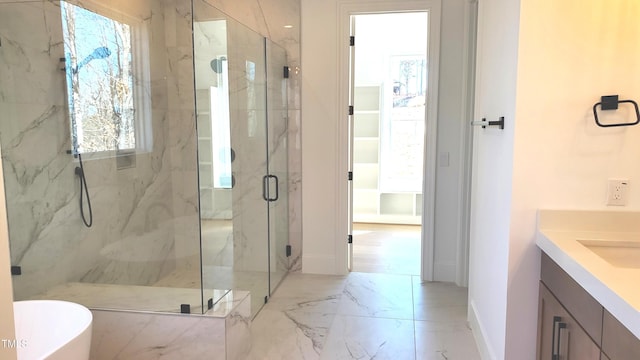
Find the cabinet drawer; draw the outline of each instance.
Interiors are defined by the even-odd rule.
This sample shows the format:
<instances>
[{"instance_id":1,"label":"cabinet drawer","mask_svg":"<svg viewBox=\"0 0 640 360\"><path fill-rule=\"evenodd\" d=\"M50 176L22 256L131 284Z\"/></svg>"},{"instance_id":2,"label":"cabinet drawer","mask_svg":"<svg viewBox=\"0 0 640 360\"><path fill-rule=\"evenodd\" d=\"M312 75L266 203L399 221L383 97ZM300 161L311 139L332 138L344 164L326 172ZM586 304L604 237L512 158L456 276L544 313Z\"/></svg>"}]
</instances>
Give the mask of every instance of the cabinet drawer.
<instances>
[{"instance_id":1,"label":"cabinet drawer","mask_svg":"<svg viewBox=\"0 0 640 360\"><path fill-rule=\"evenodd\" d=\"M539 305L539 317L538 332L537 355L538 360L570 359L581 360L600 360L601 356L600 349L580 326L576 320L568 313L543 283L540 284Z\"/></svg>"},{"instance_id":2,"label":"cabinet drawer","mask_svg":"<svg viewBox=\"0 0 640 360\"><path fill-rule=\"evenodd\" d=\"M602 351L612 360L636 360L640 359L640 340L634 336L631 332L612 315L607 311L605 309L603 320L603 328Z\"/></svg>"},{"instance_id":3,"label":"cabinet drawer","mask_svg":"<svg viewBox=\"0 0 640 360\"><path fill-rule=\"evenodd\" d=\"M543 252L541 255L541 280L576 320L597 345L601 347L602 331L602 325L603 307L557 264Z\"/></svg>"}]
</instances>

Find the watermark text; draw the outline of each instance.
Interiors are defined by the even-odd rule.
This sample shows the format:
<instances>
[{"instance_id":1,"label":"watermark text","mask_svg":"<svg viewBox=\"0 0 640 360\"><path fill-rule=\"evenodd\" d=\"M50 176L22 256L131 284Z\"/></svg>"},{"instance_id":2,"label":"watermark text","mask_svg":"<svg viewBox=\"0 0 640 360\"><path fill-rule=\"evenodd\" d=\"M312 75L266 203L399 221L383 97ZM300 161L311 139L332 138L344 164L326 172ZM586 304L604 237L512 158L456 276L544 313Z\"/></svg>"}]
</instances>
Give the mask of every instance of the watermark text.
<instances>
[{"instance_id":1,"label":"watermark text","mask_svg":"<svg viewBox=\"0 0 640 360\"><path fill-rule=\"evenodd\" d=\"M25 339L1 339L0 342L0 348L5 349L9 349L26 348L28 345L28 341Z\"/></svg>"}]
</instances>

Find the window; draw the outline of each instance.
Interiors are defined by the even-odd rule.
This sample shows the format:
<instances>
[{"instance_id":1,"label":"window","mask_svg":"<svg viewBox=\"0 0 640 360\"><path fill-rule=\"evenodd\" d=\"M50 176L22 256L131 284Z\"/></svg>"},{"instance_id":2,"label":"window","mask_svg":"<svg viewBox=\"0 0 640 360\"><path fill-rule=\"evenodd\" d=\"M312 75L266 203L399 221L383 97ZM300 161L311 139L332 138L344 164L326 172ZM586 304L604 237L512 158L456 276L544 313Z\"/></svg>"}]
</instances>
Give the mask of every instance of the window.
<instances>
[{"instance_id":1,"label":"window","mask_svg":"<svg viewBox=\"0 0 640 360\"><path fill-rule=\"evenodd\" d=\"M387 110L389 116L385 116L382 125L382 141L383 151L381 179L381 187L387 192L403 191L422 192L423 163L425 120L426 78L426 59L424 55L418 56L392 56L390 62L391 76L393 80L391 109Z\"/></svg>"},{"instance_id":2,"label":"window","mask_svg":"<svg viewBox=\"0 0 640 360\"><path fill-rule=\"evenodd\" d=\"M69 112L70 116L72 146L74 153L129 153L148 146L145 136L150 112L150 100L143 90L148 83L148 75L142 60L147 59L141 40L145 28L140 21L120 21L63 1L61 6Z\"/></svg>"}]
</instances>

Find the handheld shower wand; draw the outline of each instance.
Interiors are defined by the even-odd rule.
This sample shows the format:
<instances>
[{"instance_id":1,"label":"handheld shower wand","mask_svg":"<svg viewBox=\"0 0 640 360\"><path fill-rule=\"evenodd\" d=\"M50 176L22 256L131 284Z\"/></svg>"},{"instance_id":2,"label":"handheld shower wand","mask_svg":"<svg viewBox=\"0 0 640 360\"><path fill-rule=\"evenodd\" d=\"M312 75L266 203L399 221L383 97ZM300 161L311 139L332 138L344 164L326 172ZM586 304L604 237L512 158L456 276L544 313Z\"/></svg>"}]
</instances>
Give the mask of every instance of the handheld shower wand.
<instances>
[{"instance_id":1,"label":"handheld shower wand","mask_svg":"<svg viewBox=\"0 0 640 360\"><path fill-rule=\"evenodd\" d=\"M75 166L75 173L79 178L80 189L79 204L81 217L85 226L89 228L92 226L93 220L92 208L85 175L84 170L81 153L78 152L77 155L79 162L79 166ZM85 215L84 210L84 206L83 195L86 195L86 198L88 210L88 219Z\"/></svg>"},{"instance_id":2,"label":"handheld shower wand","mask_svg":"<svg viewBox=\"0 0 640 360\"><path fill-rule=\"evenodd\" d=\"M111 50L106 46L95 48L91 54L90 54L81 61L77 63L73 68L69 62L65 67L67 79L67 86L68 96L72 99L69 101L72 126L74 129L72 135L72 144L73 150L67 152L78 158L79 166L75 166L75 174L79 179L80 192L79 201L80 212L82 220L86 227L91 228L93 221L93 216L91 203L81 154L79 150L78 140L75 131L76 124L73 95L73 78L77 79L79 71L90 62L95 59L105 59L111 55ZM84 199L85 195L88 209L88 217L85 213ZM68 54L67 57L60 60L72 59Z\"/></svg>"}]
</instances>

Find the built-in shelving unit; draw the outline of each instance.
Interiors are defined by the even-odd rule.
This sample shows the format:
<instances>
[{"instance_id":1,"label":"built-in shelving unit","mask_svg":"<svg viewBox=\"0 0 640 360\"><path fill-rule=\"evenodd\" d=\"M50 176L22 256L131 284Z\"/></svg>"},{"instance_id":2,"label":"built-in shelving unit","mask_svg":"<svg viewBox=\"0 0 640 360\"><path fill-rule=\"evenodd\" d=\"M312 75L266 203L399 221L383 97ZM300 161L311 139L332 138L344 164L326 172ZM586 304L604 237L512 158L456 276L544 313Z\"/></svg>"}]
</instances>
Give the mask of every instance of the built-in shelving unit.
<instances>
[{"instance_id":1,"label":"built-in shelving unit","mask_svg":"<svg viewBox=\"0 0 640 360\"><path fill-rule=\"evenodd\" d=\"M217 189L214 187L213 158L213 147L211 115L209 111L209 104L210 94L208 89L197 90L198 104L202 104L203 109L198 109L197 115L198 153L199 175L200 205L201 217L204 219L230 219L232 215L231 206L231 191L228 189Z\"/></svg>"},{"instance_id":2,"label":"built-in shelving unit","mask_svg":"<svg viewBox=\"0 0 640 360\"><path fill-rule=\"evenodd\" d=\"M420 224L422 212L422 194L411 192L383 192L380 187L381 155L381 121L383 113L381 85L356 86L354 94L354 121L353 180L353 216L354 222Z\"/></svg>"}]
</instances>

